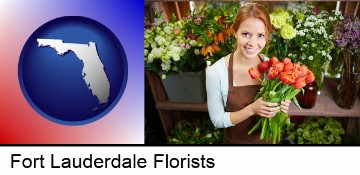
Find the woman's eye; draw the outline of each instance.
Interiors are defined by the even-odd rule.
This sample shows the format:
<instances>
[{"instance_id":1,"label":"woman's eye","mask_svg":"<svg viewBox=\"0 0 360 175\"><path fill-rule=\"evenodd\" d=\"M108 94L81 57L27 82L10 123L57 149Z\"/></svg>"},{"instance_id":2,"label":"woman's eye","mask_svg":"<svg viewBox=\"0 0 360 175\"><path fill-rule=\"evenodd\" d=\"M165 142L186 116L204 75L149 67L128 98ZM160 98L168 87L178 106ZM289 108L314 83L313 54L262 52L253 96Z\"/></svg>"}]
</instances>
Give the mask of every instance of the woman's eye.
<instances>
[{"instance_id":1,"label":"woman's eye","mask_svg":"<svg viewBox=\"0 0 360 175\"><path fill-rule=\"evenodd\" d=\"M245 32L241 34L245 37L251 37L250 33L247 33Z\"/></svg>"},{"instance_id":2,"label":"woman's eye","mask_svg":"<svg viewBox=\"0 0 360 175\"><path fill-rule=\"evenodd\" d=\"M266 36L264 34L260 34L259 33L258 38L262 38Z\"/></svg>"}]
</instances>

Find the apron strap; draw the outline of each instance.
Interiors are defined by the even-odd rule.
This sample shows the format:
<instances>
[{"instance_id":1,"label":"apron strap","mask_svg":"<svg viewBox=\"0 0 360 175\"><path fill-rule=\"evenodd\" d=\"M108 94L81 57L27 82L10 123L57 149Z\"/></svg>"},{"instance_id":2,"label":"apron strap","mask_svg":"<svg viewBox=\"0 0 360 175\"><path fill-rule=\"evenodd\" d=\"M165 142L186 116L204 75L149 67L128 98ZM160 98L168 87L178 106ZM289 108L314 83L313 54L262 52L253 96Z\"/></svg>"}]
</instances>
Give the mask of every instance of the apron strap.
<instances>
[{"instance_id":1,"label":"apron strap","mask_svg":"<svg viewBox=\"0 0 360 175\"><path fill-rule=\"evenodd\" d=\"M229 91L231 91L233 86L233 54L235 53L231 53L229 61L228 72L228 79Z\"/></svg>"}]
</instances>

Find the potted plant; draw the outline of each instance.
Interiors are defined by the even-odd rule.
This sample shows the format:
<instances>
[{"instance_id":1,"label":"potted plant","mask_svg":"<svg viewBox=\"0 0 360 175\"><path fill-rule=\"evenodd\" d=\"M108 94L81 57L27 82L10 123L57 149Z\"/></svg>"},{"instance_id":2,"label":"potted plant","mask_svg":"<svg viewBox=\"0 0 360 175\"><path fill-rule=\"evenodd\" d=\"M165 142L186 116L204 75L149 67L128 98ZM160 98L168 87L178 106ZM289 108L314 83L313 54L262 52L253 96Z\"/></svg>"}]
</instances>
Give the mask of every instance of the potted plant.
<instances>
[{"instance_id":1,"label":"potted plant","mask_svg":"<svg viewBox=\"0 0 360 175\"><path fill-rule=\"evenodd\" d=\"M174 129L171 131L171 135L168 137L167 142L169 144L221 144L223 141L223 129L218 128L214 128L209 118L207 117L205 118L200 117L196 118L193 118L189 119L185 118L181 120L176 124Z\"/></svg>"},{"instance_id":2,"label":"potted plant","mask_svg":"<svg viewBox=\"0 0 360 175\"><path fill-rule=\"evenodd\" d=\"M343 68L340 83L338 87L338 93L336 101L337 105L342 108L347 109L352 109L353 105L357 99L359 90L360 82L360 48L360 21L358 17L352 16L345 16L345 19L339 22L334 29L333 33L334 39L337 45L340 49L342 53L343 63Z\"/></svg>"},{"instance_id":3,"label":"potted plant","mask_svg":"<svg viewBox=\"0 0 360 175\"><path fill-rule=\"evenodd\" d=\"M342 137L344 136L345 132L340 122L331 117L309 117L303 122L295 123L291 123L284 131L283 129L284 134L283 143L298 144L342 144Z\"/></svg>"}]
</instances>

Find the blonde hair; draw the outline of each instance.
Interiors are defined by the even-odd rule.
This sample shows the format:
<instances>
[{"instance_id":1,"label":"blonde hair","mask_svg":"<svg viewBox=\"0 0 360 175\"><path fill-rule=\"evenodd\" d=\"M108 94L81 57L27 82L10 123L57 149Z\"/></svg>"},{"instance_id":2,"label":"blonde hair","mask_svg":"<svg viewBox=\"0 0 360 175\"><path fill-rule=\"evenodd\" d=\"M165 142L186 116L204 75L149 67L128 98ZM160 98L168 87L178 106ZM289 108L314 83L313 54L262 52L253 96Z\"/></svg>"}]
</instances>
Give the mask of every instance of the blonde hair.
<instances>
[{"instance_id":1,"label":"blonde hair","mask_svg":"<svg viewBox=\"0 0 360 175\"><path fill-rule=\"evenodd\" d=\"M244 6L241 7L237 13L237 14L232 27L233 27L233 31L236 33L239 28L241 23L247 19L251 17L253 17L261 20L265 24L265 28L266 44L268 44L270 36L270 34L274 29L273 25L271 24L270 17L267 11L262 5L257 4L253 3L255 4L248 4Z\"/></svg>"}]
</instances>

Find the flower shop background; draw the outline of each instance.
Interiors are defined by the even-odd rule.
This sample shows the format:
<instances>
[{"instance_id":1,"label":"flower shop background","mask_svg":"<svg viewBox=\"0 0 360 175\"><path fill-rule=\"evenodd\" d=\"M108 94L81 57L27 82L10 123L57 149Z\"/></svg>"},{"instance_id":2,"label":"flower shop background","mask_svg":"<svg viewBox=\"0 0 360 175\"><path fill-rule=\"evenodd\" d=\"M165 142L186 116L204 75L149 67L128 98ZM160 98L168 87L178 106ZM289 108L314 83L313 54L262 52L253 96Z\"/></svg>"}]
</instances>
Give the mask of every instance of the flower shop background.
<instances>
[{"instance_id":1,"label":"flower shop background","mask_svg":"<svg viewBox=\"0 0 360 175\"><path fill-rule=\"evenodd\" d=\"M360 131L359 108L359 95L356 96L357 100L351 110L344 110L337 107L334 101L337 95L336 87L340 80L342 60L341 55L331 54L332 60L326 61L329 50L336 48L335 43L330 43L317 54L325 56L325 61L317 64L322 65L321 69L324 85L319 94L314 107L300 111L293 106L290 107L291 125L282 131L284 136L281 143L285 144L294 143L316 144L337 143L360 144ZM208 116L206 103L178 103L170 102L162 84L162 76L150 72L146 64L145 97L145 144L218 144L222 142L223 129L215 129L212 125ZM198 66L187 68L180 65L165 73L165 77L181 70L187 71L192 70L201 70L206 68L206 63L212 63L231 52L229 48L233 41L227 30L231 24L227 22L232 20L240 4L245 2L217 2L207 3L195 1L190 3L186 1L176 2L159 2L145 1L145 31L152 27L161 23L161 18L167 23L165 27L170 26L175 32L177 27L190 27L178 21L201 19L200 21L212 26L219 25L212 34L206 33L202 40L196 39L197 43L191 43L188 33L184 34L184 50L192 49L192 59L196 58L198 62L187 60L188 64L193 62ZM348 14L359 16L359 2L344 2L338 3L334 2L314 2L310 4L315 7L311 13L318 14L325 9L328 13L321 14L325 18L337 19L332 11L337 8L343 15ZM279 8L293 12L292 16L295 20L296 14L292 9L307 9L304 2L272 2L262 1L258 2L266 6L270 13L275 13ZM290 46L287 53L276 53L276 55L286 54L296 61L301 59L300 53L305 52L300 50L291 51ZM277 49L273 47L266 50L265 54L269 57L277 51L284 51L284 48ZM201 31L194 30L193 25L192 38L202 37ZM332 28L336 21L330 24L324 25L324 29L331 33L330 28ZM302 41L301 35L297 35L298 38L286 42ZM331 111L326 108L328 101L332 101ZM145 63L149 53L145 49ZM272 37L272 44L276 43L276 37ZM195 9L195 13L190 15L189 10ZM312 56L306 50L305 57ZM293 27L301 30L299 26L293 25ZM172 41L181 39L174 37ZM172 23L175 25L168 25L168 23ZM311 43L322 43L315 41ZM179 56L179 60L184 59ZM208 10L212 8L217 10Z\"/></svg>"}]
</instances>

